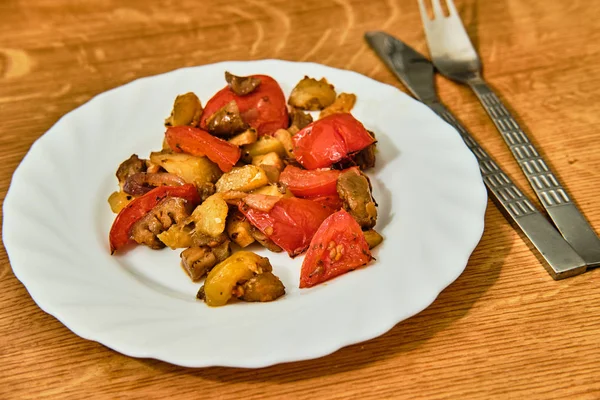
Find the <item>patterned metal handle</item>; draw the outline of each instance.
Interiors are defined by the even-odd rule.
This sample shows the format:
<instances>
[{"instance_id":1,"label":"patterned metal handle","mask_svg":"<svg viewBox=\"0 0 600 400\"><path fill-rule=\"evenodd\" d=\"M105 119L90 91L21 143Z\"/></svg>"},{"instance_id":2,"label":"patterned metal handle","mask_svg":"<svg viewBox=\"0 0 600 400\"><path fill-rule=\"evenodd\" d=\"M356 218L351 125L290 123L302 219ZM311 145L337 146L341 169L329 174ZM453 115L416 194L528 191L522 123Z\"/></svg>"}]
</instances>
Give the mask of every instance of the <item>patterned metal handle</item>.
<instances>
[{"instance_id":1,"label":"patterned metal handle","mask_svg":"<svg viewBox=\"0 0 600 400\"><path fill-rule=\"evenodd\" d=\"M558 280L586 272L586 265L584 261L572 248L532 203L518 188L513 182L489 156L486 152L446 108L439 102L426 104L447 122L456 128L469 148L477 158L484 182L491 193L493 199L508 218L520 228L545 260L544 266L553 278Z\"/></svg>"},{"instance_id":2,"label":"patterned metal handle","mask_svg":"<svg viewBox=\"0 0 600 400\"><path fill-rule=\"evenodd\" d=\"M469 84L478 97L517 161L553 222L567 241L581 256L586 262L588 266L600 266L600 240L581 212L573 202L564 187L542 158L527 136L490 87L482 79L476 79L469 82Z\"/></svg>"}]
</instances>

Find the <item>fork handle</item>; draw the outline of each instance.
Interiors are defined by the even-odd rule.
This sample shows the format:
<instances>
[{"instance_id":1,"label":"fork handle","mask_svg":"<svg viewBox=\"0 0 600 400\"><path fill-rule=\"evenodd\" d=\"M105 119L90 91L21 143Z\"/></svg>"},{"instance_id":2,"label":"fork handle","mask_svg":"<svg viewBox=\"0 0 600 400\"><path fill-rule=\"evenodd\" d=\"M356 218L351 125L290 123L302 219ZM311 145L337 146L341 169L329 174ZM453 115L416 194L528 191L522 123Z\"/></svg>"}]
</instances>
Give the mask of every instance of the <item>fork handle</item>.
<instances>
[{"instance_id":1,"label":"fork handle","mask_svg":"<svg viewBox=\"0 0 600 400\"><path fill-rule=\"evenodd\" d=\"M572 200L558 178L548 166L528 137L498 97L482 79L475 79L468 82L484 107L508 146L548 214L565 239L586 262L587 266L600 266L600 240L593 229Z\"/></svg>"},{"instance_id":2,"label":"fork handle","mask_svg":"<svg viewBox=\"0 0 600 400\"><path fill-rule=\"evenodd\" d=\"M532 203L518 188L514 183L490 157L446 107L435 100L427 105L443 119L457 129L466 144L478 160L483 179L493 199L508 219L518 226L539 252L545 261L544 265L546 269L555 280L562 279L582 273L586 271L586 265L584 261L572 248Z\"/></svg>"}]
</instances>

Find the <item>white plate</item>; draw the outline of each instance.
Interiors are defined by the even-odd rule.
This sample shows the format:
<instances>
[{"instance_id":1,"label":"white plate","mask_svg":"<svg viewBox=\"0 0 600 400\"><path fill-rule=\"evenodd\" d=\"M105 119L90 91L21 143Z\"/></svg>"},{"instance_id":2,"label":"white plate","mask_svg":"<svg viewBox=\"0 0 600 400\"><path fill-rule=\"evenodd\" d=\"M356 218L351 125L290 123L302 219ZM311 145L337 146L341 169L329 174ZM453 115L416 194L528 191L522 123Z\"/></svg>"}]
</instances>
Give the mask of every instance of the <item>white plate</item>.
<instances>
[{"instance_id":1,"label":"white plate","mask_svg":"<svg viewBox=\"0 0 600 400\"><path fill-rule=\"evenodd\" d=\"M216 366L256 367L321 357L348 345L376 337L431 304L438 294L461 274L483 231L487 196L476 161L455 130L420 103L394 88L356 73L315 64L268 60L248 62L228 62L178 70L139 80L99 95L62 118L33 145L14 175L4 203L3 239L14 271L38 305L78 335L103 344L126 355L158 359L184 366ZM177 94L193 90L204 102L224 85L224 70L241 75L258 73L271 75L280 83L287 97L296 82L306 75L327 78L339 91L357 93L358 100L353 114L377 135L379 152L376 169L370 173L380 213L377 227L386 239L374 252L377 262L311 289L298 289L301 256L293 260L282 254L258 251L268 257L288 290L284 297L272 303L239 303L213 309L194 299L199 285L191 282L179 266L179 251L155 251L140 246L124 255L110 256L106 237L114 217L107 204L107 197L117 186L114 174L119 163L134 153L146 158L151 150L160 148L164 132L163 123Z\"/></svg>"}]
</instances>

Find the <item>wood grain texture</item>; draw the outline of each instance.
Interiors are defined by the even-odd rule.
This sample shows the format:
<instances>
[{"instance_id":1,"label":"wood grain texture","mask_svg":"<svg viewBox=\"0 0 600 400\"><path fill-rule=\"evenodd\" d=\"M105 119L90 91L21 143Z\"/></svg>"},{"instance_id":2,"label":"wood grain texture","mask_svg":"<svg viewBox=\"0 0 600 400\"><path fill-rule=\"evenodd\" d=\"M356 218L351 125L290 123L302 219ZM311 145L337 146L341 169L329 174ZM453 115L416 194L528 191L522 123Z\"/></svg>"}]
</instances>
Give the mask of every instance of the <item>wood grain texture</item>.
<instances>
[{"instance_id":1,"label":"wood grain texture","mask_svg":"<svg viewBox=\"0 0 600 400\"><path fill-rule=\"evenodd\" d=\"M0 399L48 398L241 398L339 399L362 398L453 399L475 398L540 399L600 399L600 270L560 282L551 280L521 238L490 202L486 216L486 230L465 271L429 308L379 338L343 349L325 358L252 370L223 368L187 369L152 360L127 358L99 344L81 339L38 308L12 272L4 248L0 254ZM4 200L12 173L33 142L66 113L100 93L138 78L182 67L223 61L271 58L312 61L356 71L399 88L399 84L363 42L364 30L384 29L427 53L415 0L332 0L154 1L3 0L0 6L0 193ZM600 232L600 203L596 197L600 181L600 116L596 104L600 94L600 2L576 0L455 1L482 58L485 76L517 113L521 123L541 147L595 229ZM440 96L531 197L532 191L484 111L469 90L439 78Z\"/></svg>"}]
</instances>

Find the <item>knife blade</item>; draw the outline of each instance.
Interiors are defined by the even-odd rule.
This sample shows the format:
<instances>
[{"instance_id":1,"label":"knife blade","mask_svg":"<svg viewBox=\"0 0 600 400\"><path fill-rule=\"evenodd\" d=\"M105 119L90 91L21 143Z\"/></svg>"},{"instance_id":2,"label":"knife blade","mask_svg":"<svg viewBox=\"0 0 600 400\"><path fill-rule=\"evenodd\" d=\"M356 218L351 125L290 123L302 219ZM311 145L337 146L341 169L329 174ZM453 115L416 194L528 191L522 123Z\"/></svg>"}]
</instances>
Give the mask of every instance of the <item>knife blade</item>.
<instances>
[{"instance_id":1,"label":"knife blade","mask_svg":"<svg viewBox=\"0 0 600 400\"><path fill-rule=\"evenodd\" d=\"M522 231L542 258L542 263L553 279L559 280L583 273L587 269L585 261L580 257L553 226L521 191L446 107L439 100L435 89L434 78L435 70L433 64L425 57L398 39L384 32L373 31L365 33L365 39L375 52L400 81L408 88L411 93L457 130L478 161L481 173L492 199L511 223Z\"/></svg>"}]
</instances>

